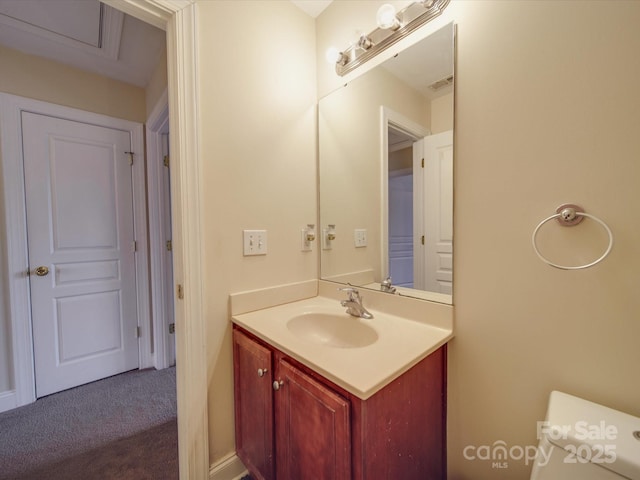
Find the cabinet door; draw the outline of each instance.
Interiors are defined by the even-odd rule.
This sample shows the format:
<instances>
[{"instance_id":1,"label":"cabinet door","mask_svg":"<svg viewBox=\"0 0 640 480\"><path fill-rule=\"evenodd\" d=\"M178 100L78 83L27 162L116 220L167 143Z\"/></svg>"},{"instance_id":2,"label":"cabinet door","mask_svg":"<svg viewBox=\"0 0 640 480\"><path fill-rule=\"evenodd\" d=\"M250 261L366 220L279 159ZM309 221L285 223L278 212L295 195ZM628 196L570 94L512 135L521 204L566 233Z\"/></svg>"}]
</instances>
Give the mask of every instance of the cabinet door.
<instances>
[{"instance_id":1,"label":"cabinet door","mask_svg":"<svg viewBox=\"0 0 640 480\"><path fill-rule=\"evenodd\" d=\"M234 382L235 404L235 423L237 455L248 469L255 480L274 480L273 398L272 375L272 352L239 331L234 329L233 333L234 343Z\"/></svg>"},{"instance_id":2,"label":"cabinet door","mask_svg":"<svg viewBox=\"0 0 640 480\"><path fill-rule=\"evenodd\" d=\"M351 480L351 455L350 408L347 400L313 379L285 360L280 359L276 373L276 380L282 383L275 395L275 409L277 454L276 465L278 480L295 480L306 479L329 480Z\"/></svg>"}]
</instances>

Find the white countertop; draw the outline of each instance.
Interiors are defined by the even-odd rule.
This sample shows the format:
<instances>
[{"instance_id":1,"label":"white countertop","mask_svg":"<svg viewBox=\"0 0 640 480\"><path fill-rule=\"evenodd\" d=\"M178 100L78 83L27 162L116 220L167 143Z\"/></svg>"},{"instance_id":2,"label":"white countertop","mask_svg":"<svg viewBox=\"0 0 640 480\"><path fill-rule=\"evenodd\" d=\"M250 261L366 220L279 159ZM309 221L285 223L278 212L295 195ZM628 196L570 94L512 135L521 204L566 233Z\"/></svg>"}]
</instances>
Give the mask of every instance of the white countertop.
<instances>
[{"instance_id":1,"label":"white countertop","mask_svg":"<svg viewBox=\"0 0 640 480\"><path fill-rule=\"evenodd\" d=\"M233 322L360 398L367 399L379 390L450 340L453 336L453 330L429 324L428 318L421 321L410 320L377 310L368 308L375 318L369 320L353 317L345 313L345 309L335 299L319 296L233 316ZM292 317L311 312L344 315L345 321L364 322L378 333L378 340L369 345L355 348L344 348L325 346L297 336L286 325Z\"/></svg>"}]
</instances>

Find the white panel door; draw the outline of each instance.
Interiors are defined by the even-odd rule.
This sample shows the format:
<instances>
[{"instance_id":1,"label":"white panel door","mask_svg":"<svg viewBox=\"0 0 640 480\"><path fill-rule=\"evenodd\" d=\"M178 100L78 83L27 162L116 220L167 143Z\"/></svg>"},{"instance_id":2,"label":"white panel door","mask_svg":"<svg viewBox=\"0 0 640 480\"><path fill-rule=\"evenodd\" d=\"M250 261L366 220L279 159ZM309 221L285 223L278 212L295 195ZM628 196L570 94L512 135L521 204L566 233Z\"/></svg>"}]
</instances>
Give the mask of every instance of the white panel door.
<instances>
[{"instance_id":1,"label":"white panel door","mask_svg":"<svg viewBox=\"0 0 640 480\"><path fill-rule=\"evenodd\" d=\"M22 118L27 218L27 225L36 387L36 396L39 397L132 369L138 368L137 309L132 188L132 171L127 153L130 149L130 138L128 132L24 112ZM44 267L38 274L37 267Z\"/></svg>"},{"instance_id":2,"label":"white panel door","mask_svg":"<svg viewBox=\"0 0 640 480\"><path fill-rule=\"evenodd\" d=\"M425 218L424 222L425 236L425 289L431 291L447 294L452 294L452 287L453 267L452 262L453 247L452 243L453 231L453 130L429 136L424 139L425 166L424 171Z\"/></svg>"}]
</instances>

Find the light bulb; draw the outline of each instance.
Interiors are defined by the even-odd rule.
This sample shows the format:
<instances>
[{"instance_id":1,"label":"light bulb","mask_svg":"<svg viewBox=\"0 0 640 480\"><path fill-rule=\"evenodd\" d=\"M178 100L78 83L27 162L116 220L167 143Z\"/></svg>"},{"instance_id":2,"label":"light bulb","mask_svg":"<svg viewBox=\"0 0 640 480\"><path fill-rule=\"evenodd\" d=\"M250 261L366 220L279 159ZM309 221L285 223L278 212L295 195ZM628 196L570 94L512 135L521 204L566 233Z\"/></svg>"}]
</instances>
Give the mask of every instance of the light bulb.
<instances>
[{"instance_id":1,"label":"light bulb","mask_svg":"<svg viewBox=\"0 0 640 480\"><path fill-rule=\"evenodd\" d=\"M330 47L326 52L325 57L328 63L333 64L337 63L342 57L342 53L335 47Z\"/></svg>"},{"instance_id":2,"label":"light bulb","mask_svg":"<svg viewBox=\"0 0 640 480\"><path fill-rule=\"evenodd\" d=\"M396 16L396 10L394 6L390 4L384 4L377 10L376 20L379 27L383 29L391 29L395 30L400 26L398 20Z\"/></svg>"}]
</instances>

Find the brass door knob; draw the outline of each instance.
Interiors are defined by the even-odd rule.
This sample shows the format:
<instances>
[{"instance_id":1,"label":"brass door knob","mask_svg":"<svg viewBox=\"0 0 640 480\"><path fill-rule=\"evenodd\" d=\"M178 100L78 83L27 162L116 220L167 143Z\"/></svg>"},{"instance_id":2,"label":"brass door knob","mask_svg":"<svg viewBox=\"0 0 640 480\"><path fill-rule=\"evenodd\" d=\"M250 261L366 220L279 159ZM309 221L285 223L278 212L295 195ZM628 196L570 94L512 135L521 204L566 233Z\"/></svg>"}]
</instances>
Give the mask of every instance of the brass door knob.
<instances>
[{"instance_id":1,"label":"brass door knob","mask_svg":"<svg viewBox=\"0 0 640 480\"><path fill-rule=\"evenodd\" d=\"M35 269L35 274L38 276L46 276L49 272L49 268L45 266L40 266Z\"/></svg>"}]
</instances>

